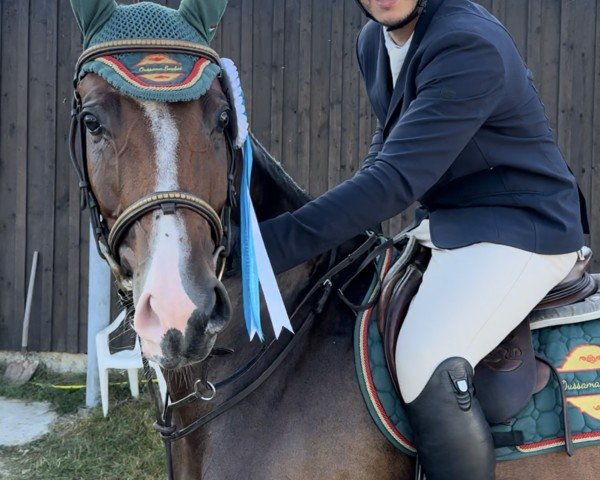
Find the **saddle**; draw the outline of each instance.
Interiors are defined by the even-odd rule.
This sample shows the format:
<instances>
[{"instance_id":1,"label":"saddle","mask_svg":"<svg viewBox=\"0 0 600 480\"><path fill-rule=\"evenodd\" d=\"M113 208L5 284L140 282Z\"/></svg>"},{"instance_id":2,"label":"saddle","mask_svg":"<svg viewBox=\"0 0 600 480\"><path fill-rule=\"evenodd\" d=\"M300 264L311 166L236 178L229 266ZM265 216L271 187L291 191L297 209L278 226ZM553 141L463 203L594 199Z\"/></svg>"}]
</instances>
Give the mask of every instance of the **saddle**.
<instances>
[{"instance_id":1,"label":"saddle","mask_svg":"<svg viewBox=\"0 0 600 480\"><path fill-rule=\"evenodd\" d=\"M540 392L550 380L552 368L547 360L537 357L533 348L530 327L526 319L519 325L491 352L476 366L473 380L480 404L489 423L498 424L510 421L528 402L533 394ZM396 244L401 253L382 281L377 311L377 326L383 340L384 354L388 370L397 394L401 398L396 374L395 351L398 335L411 302L418 290L431 256L431 250L417 243L415 238L403 236ZM598 287L593 277L587 272L592 256L592 250L584 246L578 253L578 259L574 267L561 283L553 288L534 310L542 310L576 303L596 293Z\"/></svg>"}]
</instances>

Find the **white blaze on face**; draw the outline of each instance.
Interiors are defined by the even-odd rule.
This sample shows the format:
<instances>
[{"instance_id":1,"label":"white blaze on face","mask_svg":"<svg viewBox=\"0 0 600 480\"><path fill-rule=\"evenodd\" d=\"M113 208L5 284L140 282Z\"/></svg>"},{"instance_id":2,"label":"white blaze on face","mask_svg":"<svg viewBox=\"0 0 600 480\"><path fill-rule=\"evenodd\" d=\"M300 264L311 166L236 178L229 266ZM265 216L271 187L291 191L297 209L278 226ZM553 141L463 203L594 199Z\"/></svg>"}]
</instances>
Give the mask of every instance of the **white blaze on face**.
<instances>
[{"instance_id":1,"label":"white blaze on face","mask_svg":"<svg viewBox=\"0 0 600 480\"><path fill-rule=\"evenodd\" d=\"M149 254L148 269L137 305L134 320L135 329L142 339L142 348L147 356L161 357L159 344L162 336L168 329L175 328L184 332L188 319L196 307L185 291L180 268L188 262L190 247L182 219L178 213L166 215L159 210L152 214L152 229L149 244ZM154 143L156 167L156 183L154 188L155 192L178 190L177 171L178 164L177 149L179 141L179 131L166 103L143 101L141 104L148 119L152 137L147 140Z\"/></svg>"}]
</instances>

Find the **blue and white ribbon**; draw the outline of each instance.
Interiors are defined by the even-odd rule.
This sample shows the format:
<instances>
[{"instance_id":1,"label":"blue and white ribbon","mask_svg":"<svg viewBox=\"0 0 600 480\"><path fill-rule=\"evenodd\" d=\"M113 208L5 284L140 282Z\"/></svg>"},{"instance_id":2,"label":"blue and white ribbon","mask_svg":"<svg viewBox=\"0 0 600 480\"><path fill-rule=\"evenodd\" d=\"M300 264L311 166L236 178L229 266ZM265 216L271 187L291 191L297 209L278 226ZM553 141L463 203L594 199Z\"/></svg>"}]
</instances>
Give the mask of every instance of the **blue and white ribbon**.
<instances>
[{"instance_id":1,"label":"blue and white ribbon","mask_svg":"<svg viewBox=\"0 0 600 480\"><path fill-rule=\"evenodd\" d=\"M283 328L294 333L264 244L250 194L253 154L252 142L248 132L248 125L242 89L237 69L230 59L222 59L223 68L229 81L233 97L238 129L238 133L235 143L238 148L243 145L243 169L240 195L241 199L241 233L242 277L243 305L245 321L250 340L256 335L263 341L264 335L262 328L260 313L260 302L259 283L262 288L265 301L271 320L275 336L279 336Z\"/></svg>"}]
</instances>

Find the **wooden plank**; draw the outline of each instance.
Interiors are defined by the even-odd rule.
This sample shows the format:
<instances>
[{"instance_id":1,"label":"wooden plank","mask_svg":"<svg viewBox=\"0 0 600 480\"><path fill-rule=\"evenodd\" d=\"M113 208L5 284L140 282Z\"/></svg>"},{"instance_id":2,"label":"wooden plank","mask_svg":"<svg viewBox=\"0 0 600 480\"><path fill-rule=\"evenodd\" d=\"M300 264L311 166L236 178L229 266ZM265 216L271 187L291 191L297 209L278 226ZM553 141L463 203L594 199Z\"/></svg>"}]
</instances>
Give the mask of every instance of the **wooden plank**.
<instances>
[{"instance_id":1,"label":"wooden plank","mask_svg":"<svg viewBox=\"0 0 600 480\"><path fill-rule=\"evenodd\" d=\"M239 67L241 56L241 39L239 34L241 27L241 0L234 0L229 3L222 21L222 30L221 55L232 60Z\"/></svg>"},{"instance_id":2,"label":"wooden plank","mask_svg":"<svg viewBox=\"0 0 600 480\"><path fill-rule=\"evenodd\" d=\"M270 133L271 119L271 94L270 89L271 83L272 44L271 39L273 20L273 0L258 0L254 1L253 24L252 75L253 94L252 113L252 128L258 139L269 149L271 145Z\"/></svg>"},{"instance_id":3,"label":"wooden plank","mask_svg":"<svg viewBox=\"0 0 600 480\"><path fill-rule=\"evenodd\" d=\"M27 94L28 58L22 53L28 51L29 28L29 3L16 0L2 1L2 34L4 38L2 53L2 107L0 127L1 136L0 155L0 171L7 180L0 192L2 219L1 236L3 255L0 270L1 283L0 294L1 311L0 328L0 345L4 348L18 348L20 344L21 324L24 306L25 290L27 229L26 215L27 199L27 138L28 98Z\"/></svg>"},{"instance_id":4,"label":"wooden plank","mask_svg":"<svg viewBox=\"0 0 600 480\"><path fill-rule=\"evenodd\" d=\"M283 8L278 8L274 7L272 18L272 37L271 78L271 100L270 123L270 152L275 158L280 159L282 154L283 130L283 105L285 101L284 86L284 65L285 43L285 12Z\"/></svg>"},{"instance_id":5,"label":"wooden plank","mask_svg":"<svg viewBox=\"0 0 600 480\"><path fill-rule=\"evenodd\" d=\"M493 15L504 25L506 18L506 0L492 0L492 6L490 10Z\"/></svg>"},{"instance_id":6,"label":"wooden plank","mask_svg":"<svg viewBox=\"0 0 600 480\"><path fill-rule=\"evenodd\" d=\"M372 138L373 131L372 126L372 110L366 90L365 85L361 82L359 92L359 120L358 124L359 128L358 132L359 136L359 145L358 158L361 163L368 153L368 152Z\"/></svg>"},{"instance_id":7,"label":"wooden plank","mask_svg":"<svg viewBox=\"0 0 600 480\"><path fill-rule=\"evenodd\" d=\"M253 0L243 0L241 3L241 17L242 19L240 31L241 43L240 62L238 66L241 78L241 82L245 89L246 103L251 130L254 130L253 103L253 76L252 72L253 68Z\"/></svg>"},{"instance_id":8,"label":"wooden plank","mask_svg":"<svg viewBox=\"0 0 600 480\"><path fill-rule=\"evenodd\" d=\"M538 0L530 0L527 51L527 63L534 76L534 81L545 107L545 110L553 130L557 132L558 110L558 81L560 66L560 38L561 16L561 2Z\"/></svg>"},{"instance_id":9,"label":"wooden plank","mask_svg":"<svg viewBox=\"0 0 600 480\"><path fill-rule=\"evenodd\" d=\"M504 20L504 24L510 33L516 44L522 56L526 59L527 51L528 19L529 8L528 1L520 0L504 0L505 7Z\"/></svg>"},{"instance_id":10,"label":"wooden plank","mask_svg":"<svg viewBox=\"0 0 600 480\"><path fill-rule=\"evenodd\" d=\"M79 314L77 310L79 303L79 254L74 255L70 247L70 230L74 222L72 214L79 223L79 202L77 181L69 159L69 148L68 143L72 89L73 70L81 45L79 29L71 12L69 0L58 0L58 21L56 117L56 157L55 224L54 241L56 246L54 254L54 270L53 339L64 344L64 349L69 352L79 352ZM53 343L53 349L58 350L59 346Z\"/></svg>"},{"instance_id":11,"label":"wooden plank","mask_svg":"<svg viewBox=\"0 0 600 480\"><path fill-rule=\"evenodd\" d=\"M592 136L591 140L592 144L591 190L587 199L588 203L588 213L590 216L590 245L595 252L600 252L600 208L597 207L600 205L600 135L597 133L600 132L600 1L596 1L596 24L595 49L594 56L595 60L594 77L594 102ZM600 271L600 256L596 255L593 261L592 271L596 272Z\"/></svg>"},{"instance_id":12,"label":"wooden plank","mask_svg":"<svg viewBox=\"0 0 600 480\"><path fill-rule=\"evenodd\" d=\"M311 179L309 173L309 160L311 157L311 140L310 136L311 126L311 104L310 100L312 80L312 71L311 60L312 50L311 46L312 30L312 0L302 0L300 4L300 31L299 42L300 48L298 70L299 83L298 88L298 121L297 125L298 143L298 148L297 152L298 158L297 180L299 184L308 191L311 192Z\"/></svg>"},{"instance_id":13,"label":"wooden plank","mask_svg":"<svg viewBox=\"0 0 600 480\"><path fill-rule=\"evenodd\" d=\"M28 153L27 136L28 110L28 69L27 58L17 57L17 74L15 80L17 84L16 93L17 97L16 130L16 149L14 158L17 162L16 195L15 250L15 280L14 284L15 301L14 301L16 317L21 318L25 299L27 254L27 199L28 167L27 163ZM28 2L19 2L17 24L17 35L14 43L22 46L22 51L28 51L29 43L28 39L29 29L29 7ZM15 336L17 344L21 344L18 340L19 335L18 330Z\"/></svg>"},{"instance_id":14,"label":"wooden plank","mask_svg":"<svg viewBox=\"0 0 600 480\"><path fill-rule=\"evenodd\" d=\"M16 93L17 85L14 79L17 75L18 51L8 46L18 33L18 2L2 2L0 6L2 13L1 21L2 37L0 98L1 103L0 116L0 176L2 180L2 188L0 188L0 245L2 245L2 261L0 261L0 349L11 349L19 346L16 326L18 319L15 303L15 239L16 209L16 193L15 189L18 159L13 158L13 151L19 141L16 130L16 117L19 106Z\"/></svg>"},{"instance_id":15,"label":"wooden plank","mask_svg":"<svg viewBox=\"0 0 600 480\"><path fill-rule=\"evenodd\" d=\"M40 251L40 263L31 314L30 340L32 349L41 350L50 350L52 345L52 326L54 263L55 146L56 127L55 106L56 84L56 65L57 1L42 2L30 11L29 73L29 88L30 110L28 120L28 217L28 231L27 260L28 266L35 250ZM66 347L63 340L56 346L62 351Z\"/></svg>"},{"instance_id":16,"label":"wooden plank","mask_svg":"<svg viewBox=\"0 0 600 480\"><path fill-rule=\"evenodd\" d=\"M489 11L491 12L492 8L492 0L478 0L475 2L481 5Z\"/></svg>"},{"instance_id":17,"label":"wooden plank","mask_svg":"<svg viewBox=\"0 0 600 480\"><path fill-rule=\"evenodd\" d=\"M331 2L322 2L312 1L312 8L311 78L310 93L310 114L311 118L310 133L310 155L305 159L310 162L309 170L310 180L310 193L314 196L321 194L327 189L328 168L327 163L329 148L328 144L329 134L329 105L331 44L330 39L331 17Z\"/></svg>"},{"instance_id":18,"label":"wooden plank","mask_svg":"<svg viewBox=\"0 0 600 480\"><path fill-rule=\"evenodd\" d=\"M591 181L589 173L591 169L592 109L594 104L589 100L593 98L594 56L594 45L589 41L595 38L595 14L595 0L581 0L577 2L563 0L562 13L559 90L559 113L558 120L559 144L576 177L585 196L589 199L591 192Z\"/></svg>"},{"instance_id":19,"label":"wooden plank","mask_svg":"<svg viewBox=\"0 0 600 480\"><path fill-rule=\"evenodd\" d=\"M360 162L358 158L358 121L359 117L358 108L359 89L362 88L363 81L356 56L356 39L363 23L363 16L358 8L346 8L344 14L345 21L344 26L343 69L343 83L341 139L340 166L339 176L341 180L349 178L353 173Z\"/></svg>"},{"instance_id":20,"label":"wooden plank","mask_svg":"<svg viewBox=\"0 0 600 480\"><path fill-rule=\"evenodd\" d=\"M340 183L340 174L342 122L343 82L344 33L344 8L345 2L342 0L332 0L331 28L331 46L330 65L329 69L330 73L330 91L329 95L330 109L329 114L328 163L327 188L330 189Z\"/></svg>"},{"instance_id":21,"label":"wooden plank","mask_svg":"<svg viewBox=\"0 0 600 480\"><path fill-rule=\"evenodd\" d=\"M299 166L298 147L299 138L298 133L298 123L299 119L298 108L299 69L300 43L300 2L296 0L285 0L285 38L283 72L283 90L285 94L285 101L282 106L282 144L280 161L288 173L299 183L304 186L300 177L301 170Z\"/></svg>"}]
</instances>

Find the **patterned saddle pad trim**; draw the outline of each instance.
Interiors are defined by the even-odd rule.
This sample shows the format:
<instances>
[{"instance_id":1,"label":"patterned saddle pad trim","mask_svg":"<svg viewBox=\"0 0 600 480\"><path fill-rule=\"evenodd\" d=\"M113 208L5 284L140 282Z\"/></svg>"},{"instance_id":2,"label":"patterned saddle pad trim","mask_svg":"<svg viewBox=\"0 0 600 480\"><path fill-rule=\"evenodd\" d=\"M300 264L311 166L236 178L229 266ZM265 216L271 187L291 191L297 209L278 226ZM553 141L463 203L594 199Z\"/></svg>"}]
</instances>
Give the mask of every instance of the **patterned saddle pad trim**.
<instances>
[{"instance_id":1,"label":"patterned saddle pad trim","mask_svg":"<svg viewBox=\"0 0 600 480\"><path fill-rule=\"evenodd\" d=\"M374 315L376 311L375 307L359 312L356 320L354 339L355 361L359 385L369 411L378 428L383 434L395 447L412 456L416 455L416 449L411 439L411 428L404 416L394 415L396 394L386 366L381 341L379 345L381 357L384 363L373 368L370 359L370 347L369 330L374 328L378 332ZM389 249L384 256L378 260L378 273L380 281L385 277L395 258L393 249ZM378 280L375 276L365 297L364 303L372 300L377 294L377 287ZM374 375L378 376L377 386ZM403 423L401 428L396 424Z\"/></svg>"},{"instance_id":2,"label":"patterned saddle pad trim","mask_svg":"<svg viewBox=\"0 0 600 480\"><path fill-rule=\"evenodd\" d=\"M600 444L600 320L593 320L583 324L565 325L546 328L533 332L534 347L550 357L560 372L562 381L567 391L567 399L573 435L573 441L576 446L588 446ZM375 308L361 312L357 317L354 340L356 368L359 384L368 409L378 428L394 446L409 455L416 455L416 450L412 438L412 432L400 400L396 394L385 361L381 338L376 323ZM526 441L523 445L497 448L496 452L498 460L509 460L564 449L563 427L560 419L560 410L557 380L553 378L548 386L535 396L517 417L512 425L496 425L492 427L492 432L510 432L514 430L524 431ZM389 251L378 260L378 276L383 279L393 262L393 252ZM374 278L364 300L371 300L376 294L377 278Z\"/></svg>"}]
</instances>

